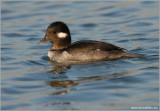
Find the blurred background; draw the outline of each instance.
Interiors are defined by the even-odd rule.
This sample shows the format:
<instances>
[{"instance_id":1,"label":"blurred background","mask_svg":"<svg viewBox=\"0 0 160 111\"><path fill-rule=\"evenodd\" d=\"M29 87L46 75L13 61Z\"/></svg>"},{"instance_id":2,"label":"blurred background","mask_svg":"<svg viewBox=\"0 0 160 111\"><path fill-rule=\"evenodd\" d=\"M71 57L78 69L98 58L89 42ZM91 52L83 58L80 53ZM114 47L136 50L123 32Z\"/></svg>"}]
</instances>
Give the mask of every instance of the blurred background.
<instances>
[{"instance_id":1,"label":"blurred background","mask_svg":"<svg viewBox=\"0 0 160 111\"><path fill-rule=\"evenodd\" d=\"M133 107L150 107L153 109L157 109L159 104L159 64L159 15L158 2L154 1L116 1L112 2L106 1L39 1L2 1L1 4L1 96L1 104L2 110L45 110L58 109L63 110L68 109L91 110L93 109L98 110L125 109L129 110ZM80 40L97 40L111 43L126 49L131 53L136 53L146 55L140 58L129 58L112 61L106 61L95 63L81 64L69 66L60 65L56 65L48 59L47 54L51 46L51 44L38 45L36 42L40 40L44 37L46 29L50 23L55 21L62 21L66 23L70 29L72 37L72 42Z\"/></svg>"}]
</instances>

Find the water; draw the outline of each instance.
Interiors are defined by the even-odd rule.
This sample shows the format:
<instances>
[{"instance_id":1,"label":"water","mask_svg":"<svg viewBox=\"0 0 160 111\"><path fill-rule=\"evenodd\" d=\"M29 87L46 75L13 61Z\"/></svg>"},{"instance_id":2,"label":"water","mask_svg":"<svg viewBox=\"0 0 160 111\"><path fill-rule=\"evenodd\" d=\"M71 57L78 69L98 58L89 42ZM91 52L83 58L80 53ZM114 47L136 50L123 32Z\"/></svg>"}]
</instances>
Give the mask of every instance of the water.
<instances>
[{"instance_id":1,"label":"water","mask_svg":"<svg viewBox=\"0 0 160 111\"><path fill-rule=\"evenodd\" d=\"M85 2L81 1L73 2L75 1L25 1L10 1L4 2L1 2L1 53L1 94L2 110L29 110L74 109L90 109L103 109L107 110L112 109L130 109L134 107L151 107L157 109L159 102L159 65L159 48L158 44L159 38L158 15L158 2L141 1L121 2L89 1ZM80 40L98 40L111 43L126 49L131 53L137 53L145 55L144 57L123 59L112 61L106 61L94 63L82 64L67 66L58 66L51 62L46 55L52 44L39 45L35 43L45 36L45 31L49 24L57 20L65 22L70 27L73 42Z\"/></svg>"}]
</instances>

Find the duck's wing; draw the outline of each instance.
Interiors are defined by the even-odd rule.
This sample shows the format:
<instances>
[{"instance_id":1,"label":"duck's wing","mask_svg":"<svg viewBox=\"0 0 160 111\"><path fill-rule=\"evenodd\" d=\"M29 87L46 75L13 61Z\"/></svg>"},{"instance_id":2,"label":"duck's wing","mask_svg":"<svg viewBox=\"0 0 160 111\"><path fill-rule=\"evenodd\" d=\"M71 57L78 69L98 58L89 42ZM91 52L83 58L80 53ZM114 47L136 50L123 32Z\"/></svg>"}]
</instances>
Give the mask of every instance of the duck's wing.
<instances>
[{"instance_id":1,"label":"duck's wing","mask_svg":"<svg viewBox=\"0 0 160 111\"><path fill-rule=\"evenodd\" d=\"M82 51L86 52L84 51L97 50L98 49L108 51L112 51L116 50L121 51L126 50L124 49L109 43L97 41L89 40L84 40L82 41L78 41L73 43L68 47L65 49L67 52L77 52Z\"/></svg>"}]
</instances>

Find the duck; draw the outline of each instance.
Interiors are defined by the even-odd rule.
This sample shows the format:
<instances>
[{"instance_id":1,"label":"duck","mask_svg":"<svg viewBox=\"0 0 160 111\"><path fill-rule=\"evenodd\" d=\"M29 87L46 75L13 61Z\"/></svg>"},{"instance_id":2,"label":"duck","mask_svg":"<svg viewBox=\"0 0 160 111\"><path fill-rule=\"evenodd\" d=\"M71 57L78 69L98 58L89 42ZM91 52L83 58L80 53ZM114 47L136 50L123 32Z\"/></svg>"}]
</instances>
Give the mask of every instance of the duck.
<instances>
[{"instance_id":1,"label":"duck","mask_svg":"<svg viewBox=\"0 0 160 111\"><path fill-rule=\"evenodd\" d=\"M127 54L126 49L119 47L110 43L94 40L84 40L78 41L71 43L71 36L70 31L68 27L64 22L60 21L55 21L49 25L46 31L44 38L38 42L36 43L41 44L43 44L47 42L49 42L53 45L52 46L48 52L48 56L51 61L60 62L87 62L96 61L111 60L118 59L124 57L139 57L142 55L138 54L134 54L128 53Z\"/></svg>"}]
</instances>

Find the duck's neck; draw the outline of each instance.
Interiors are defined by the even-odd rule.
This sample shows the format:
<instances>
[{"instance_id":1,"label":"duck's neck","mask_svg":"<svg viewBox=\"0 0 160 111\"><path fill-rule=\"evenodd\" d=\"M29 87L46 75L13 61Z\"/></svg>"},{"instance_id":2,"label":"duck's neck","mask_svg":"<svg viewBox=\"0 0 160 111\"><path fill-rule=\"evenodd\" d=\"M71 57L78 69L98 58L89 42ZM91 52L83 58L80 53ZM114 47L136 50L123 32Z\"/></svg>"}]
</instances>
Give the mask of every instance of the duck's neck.
<instances>
[{"instance_id":1,"label":"duck's neck","mask_svg":"<svg viewBox=\"0 0 160 111\"><path fill-rule=\"evenodd\" d=\"M70 45L72 44L70 43L62 43L64 44L60 43L61 44L55 43L57 44L53 44L50 50L58 50L66 48Z\"/></svg>"},{"instance_id":2,"label":"duck's neck","mask_svg":"<svg viewBox=\"0 0 160 111\"><path fill-rule=\"evenodd\" d=\"M66 48L68 46L61 46L53 45L50 50L58 50Z\"/></svg>"}]
</instances>

